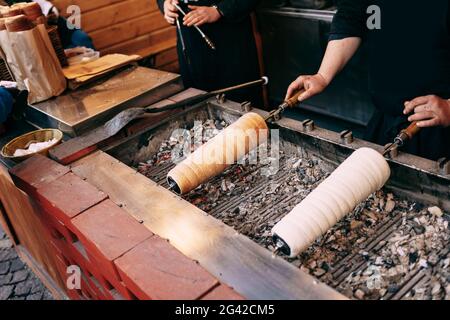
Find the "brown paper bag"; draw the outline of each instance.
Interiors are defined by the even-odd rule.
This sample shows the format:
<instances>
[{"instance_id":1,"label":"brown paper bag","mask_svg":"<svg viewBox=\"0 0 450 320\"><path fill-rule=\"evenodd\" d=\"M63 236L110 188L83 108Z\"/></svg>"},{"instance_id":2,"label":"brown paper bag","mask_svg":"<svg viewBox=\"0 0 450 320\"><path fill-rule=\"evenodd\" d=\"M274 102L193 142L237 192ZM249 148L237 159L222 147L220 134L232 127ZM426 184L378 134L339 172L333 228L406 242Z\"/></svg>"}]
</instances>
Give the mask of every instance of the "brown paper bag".
<instances>
[{"instance_id":1,"label":"brown paper bag","mask_svg":"<svg viewBox=\"0 0 450 320\"><path fill-rule=\"evenodd\" d=\"M7 52L8 64L10 60L15 67L13 71L18 82L22 83L30 93L29 98L29 103L37 103L59 95L66 89L66 81L63 72L44 25L41 24L30 30L15 32L7 32L7 40L9 41L5 46L9 51L9 55ZM2 47L4 46L2 38Z\"/></svg>"},{"instance_id":2,"label":"brown paper bag","mask_svg":"<svg viewBox=\"0 0 450 320\"><path fill-rule=\"evenodd\" d=\"M9 40L9 36L8 31L4 30L0 32L0 46L3 52L7 65L16 81L17 85L20 90L25 90L26 88L25 83L21 80L25 74L22 71L21 67L17 62Z\"/></svg>"},{"instance_id":3,"label":"brown paper bag","mask_svg":"<svg viewBox=\"0 0 450 320\"><path fill-rule=\"evenodd\" d=\"M0 48L0 70L0 76L2 76L0 79L0 80L4 80L15 81L15 80L12 75L14 75L13 74L7 62L7 59L5 54L3 51L1 45ZM6 70L1 68L5 68L6 66Z\"/></svg>"}]
</instances>

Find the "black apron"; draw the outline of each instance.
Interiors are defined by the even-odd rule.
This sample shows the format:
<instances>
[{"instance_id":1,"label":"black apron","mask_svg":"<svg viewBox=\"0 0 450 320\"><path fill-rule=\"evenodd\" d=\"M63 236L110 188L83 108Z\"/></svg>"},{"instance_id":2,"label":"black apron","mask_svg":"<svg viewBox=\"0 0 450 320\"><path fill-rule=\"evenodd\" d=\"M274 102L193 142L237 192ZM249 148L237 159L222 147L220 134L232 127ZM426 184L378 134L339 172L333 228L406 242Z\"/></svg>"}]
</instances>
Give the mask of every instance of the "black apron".
<instances>
[{"instance_id":1,"label":"black apron","mask_svg":"<svg viewBox=\"0 0 450 320\"><path fill-rule=\"evenodd\" d=\"M186 56L183 52L179 34L177 44L180 67L180 71L185 87L192 87L208 91L219 89L250 81L256 80L260 77L260 73L256 46L249 12L244 12L237 18L222 18L214 24L206 24L201 26L202 31L215 43L216 50L211 50L197 31L192 27L186 27L182 25L182 18L180 18L181 28L186 48ZM262 106L262 93L261 88L251 88L228 94L227 97L238 102L251 101L257 105ZM221 1L200 0L198 1L189 1L188 4L200 6L211 6ZM180 5L184 10L189 11L186 3L180 0ZM236 6L245 5L239 1Z\"/></svg>"},{"instance_id":2,"label":"black apron","mask_svg":"<svg viewBox=\"0 0 450 320\"><path fill-rule=\"evenodd\" d=\"M352 36L360 36L369 44L369 89L376 108L375 114L369 125L366 139L384 145L392 141L398 133L409 125L408 116L403 115L404 103L420 96L435 95L445 99L450 99L450 0L437 0L426 2L419 0L341 0L338 4L339 11L333 22L331 39ZM420 133L404 147L404 151L434 160L444 157L450 157L450 128L435 127L422 129ZM369 16L366 12L368 5L378 5L381 10L381 30L368 30L366 23Z\"/></svg>"}]
</instances>

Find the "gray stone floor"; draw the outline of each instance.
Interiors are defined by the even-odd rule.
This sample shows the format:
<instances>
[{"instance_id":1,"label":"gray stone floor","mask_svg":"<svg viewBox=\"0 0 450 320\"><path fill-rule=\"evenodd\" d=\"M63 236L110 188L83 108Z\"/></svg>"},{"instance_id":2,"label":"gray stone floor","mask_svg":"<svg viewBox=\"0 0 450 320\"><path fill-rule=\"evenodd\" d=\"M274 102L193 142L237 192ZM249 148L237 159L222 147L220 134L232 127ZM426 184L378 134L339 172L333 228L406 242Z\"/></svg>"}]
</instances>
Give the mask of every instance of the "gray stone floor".
<instances>
[{"instance_id":1,"label":"gray stone floor","mask_svg":"<svg viewBox=\"0 0 450 320\"><path fill-rule=\"evenodd\" d=\"M53 299L50 293L41 282L28 267L26 264L21 261L4 231L0 228L0 300L51 300Z\"/></svg>"}]
</instances>

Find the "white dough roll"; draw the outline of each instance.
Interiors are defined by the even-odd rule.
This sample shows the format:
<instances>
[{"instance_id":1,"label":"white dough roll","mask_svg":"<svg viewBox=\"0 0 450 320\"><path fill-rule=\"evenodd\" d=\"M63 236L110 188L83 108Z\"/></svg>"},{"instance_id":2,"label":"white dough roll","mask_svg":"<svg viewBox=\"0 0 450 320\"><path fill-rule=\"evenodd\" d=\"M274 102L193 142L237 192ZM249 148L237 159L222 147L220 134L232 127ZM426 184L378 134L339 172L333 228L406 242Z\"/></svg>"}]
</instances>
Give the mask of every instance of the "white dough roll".
<instances>
[{"instance_id":1,"label":"white dough roll","mask_svg":"<svg viewBox=\"0 0 450 320\"><path fill-rule=\"evenodd\" d=\"M388 180L391 173L388 163L380 153L370 148L361 148L355 152L347 159L325 180L272 229L273 237L283 240L290 250L290 256L294 257L306 249L319 237L325 233L347 214L351 212L356 206L365 200L374 192L382 188Z\"/></svg>"},{"instance_id":2,"label":"white dough roll","mask_svg":"<svg viewBox=\"0 0 450 320\"><path fill-rule=\"evenodd\" d=\"M189 192L210 179L222 173L226 168L235 163L261 144L267 141L268 135L268 128L264 118L255 113L247 113L216 136L195 151L168 173L168 179L169 185L175 185L175 191L182 194Z\"/></svg>"}]
</instances>

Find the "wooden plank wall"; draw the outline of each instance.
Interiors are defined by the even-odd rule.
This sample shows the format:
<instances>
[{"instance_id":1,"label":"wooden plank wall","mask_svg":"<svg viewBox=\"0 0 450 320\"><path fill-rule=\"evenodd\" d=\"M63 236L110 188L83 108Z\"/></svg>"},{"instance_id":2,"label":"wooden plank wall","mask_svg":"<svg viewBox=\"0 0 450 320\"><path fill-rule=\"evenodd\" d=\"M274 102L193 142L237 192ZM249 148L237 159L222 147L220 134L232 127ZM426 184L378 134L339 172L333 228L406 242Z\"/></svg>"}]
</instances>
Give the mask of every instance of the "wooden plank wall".
<instances>
[{"instance_id":1,"label":"wooden plank wall","mask_svg":"<svg viewBox=\"0 0 450 320\"><path fill-rule=\"evenodd\" d=\"M66 15L67 6L74 5L80 6L82 12L81 19L82 27L92 38L96 47L102 54L113 53L138 54L144 57L155 57L154 67L173 72L178 72L178 65L176 47L176 29L167 24L157 6L156 0L54 0L52 1L62 14Z\"/></svg>"}]
</instances>

